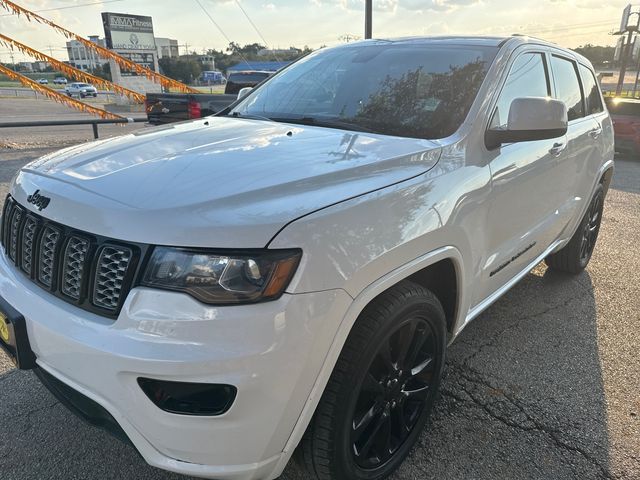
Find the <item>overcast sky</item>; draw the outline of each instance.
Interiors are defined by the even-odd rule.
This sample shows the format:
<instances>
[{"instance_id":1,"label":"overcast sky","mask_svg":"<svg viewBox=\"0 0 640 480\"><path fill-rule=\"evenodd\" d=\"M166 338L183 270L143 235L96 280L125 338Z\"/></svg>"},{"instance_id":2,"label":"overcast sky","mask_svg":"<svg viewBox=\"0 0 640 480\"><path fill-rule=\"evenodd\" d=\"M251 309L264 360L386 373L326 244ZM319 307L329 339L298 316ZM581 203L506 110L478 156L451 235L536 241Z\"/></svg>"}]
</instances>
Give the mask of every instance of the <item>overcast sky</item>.
<instances>
[{"instance_id":1,"label":"overcast sky","mask_svg":"<svg viewBox=\"0 0 640 480\"><path fill-rule=\"evenodd\" d=\"M175 38L180 44L199 51L205 48L223 49L227 43L225 36L238 43L264 42L239 8L240 3L270 47L335 45L344 34L362 35L364 0L104 0L13 0L18 4L35 11L80 35L104 35L100 13L106 11L153 16L155 36ZM620 24L621 11L628 1L576 0L373 0L375 8L374 23L374 36L379 37L438 34L499 34L524 33L545 38L568 48L588 43L613 45L616 38L608 34ZM0 32L37 49L48 52L50 47L55 57L66 59L65 38L47 27L10 15L0 8ZM0 45L0 61L9 62L8 51ZM198 1L221 27L223 34L203 12ZM24 58L16 54L16 60Z\"/></svg>"}]
</instances>

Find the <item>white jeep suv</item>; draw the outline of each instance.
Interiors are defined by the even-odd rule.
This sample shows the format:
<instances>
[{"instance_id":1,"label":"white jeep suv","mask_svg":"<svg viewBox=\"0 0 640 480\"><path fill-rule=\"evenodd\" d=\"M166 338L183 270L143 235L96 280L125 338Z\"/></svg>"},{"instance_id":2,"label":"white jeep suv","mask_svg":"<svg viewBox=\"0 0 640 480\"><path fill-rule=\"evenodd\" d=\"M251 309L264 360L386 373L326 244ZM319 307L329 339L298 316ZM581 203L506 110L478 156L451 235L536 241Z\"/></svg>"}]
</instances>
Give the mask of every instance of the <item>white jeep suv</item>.
<instances>
[{"instance_id":1,"label":"white jeep suv","mask_svg":"<svg viewBox=\"0 0 640 480\"><path fill-rule=\"evenodd\" d=\"M543 41L519 37L497 38L437 37L367 41L316 51L275 75L219 115L74 147L38 159L18 172L4 207L0 264L0 342L20 368L33 369L46 386L77 414L131 442L149 464L180 473L219 479L274 479L281 474L296 447L311 477L322 479L383 479L404 460L428 419L442 375L446 349L466 325L543 259L550 268L575 273L586 267L597 239L604 199L613 171L613 129L590 64L585 58Z\"/></svg>"}]
</instances>

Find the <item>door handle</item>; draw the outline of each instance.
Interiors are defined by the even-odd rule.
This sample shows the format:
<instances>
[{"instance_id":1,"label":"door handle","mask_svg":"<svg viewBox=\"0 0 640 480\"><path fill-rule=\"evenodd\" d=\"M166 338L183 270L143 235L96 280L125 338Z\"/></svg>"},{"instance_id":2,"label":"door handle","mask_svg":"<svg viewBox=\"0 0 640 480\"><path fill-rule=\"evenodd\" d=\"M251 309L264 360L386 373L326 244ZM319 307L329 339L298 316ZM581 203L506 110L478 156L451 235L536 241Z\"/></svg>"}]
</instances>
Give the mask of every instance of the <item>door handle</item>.
<instances>
[{"instance_id":1,"label":"door handle","mask_svg":"<svg viewBox=\"0 0 640 480\"><path fill-rule=\"evenodd\" d=\"M591 137L591 138L596 139L599 137L602 132L602 128L603 127L599 126L593 129L588 132Z\"/></svg>"},{"instance_id":2,"label":"door handle","mask_svg":"<svg viewBox=\"0 0 640 480\"><path fill-rule=\"evenodd\" d=\"M560 156L560 155L565 149L567 145L566 143L558 142L556 142L549 151L550 154L556 157Z\"/></svg>"}]
</instances>

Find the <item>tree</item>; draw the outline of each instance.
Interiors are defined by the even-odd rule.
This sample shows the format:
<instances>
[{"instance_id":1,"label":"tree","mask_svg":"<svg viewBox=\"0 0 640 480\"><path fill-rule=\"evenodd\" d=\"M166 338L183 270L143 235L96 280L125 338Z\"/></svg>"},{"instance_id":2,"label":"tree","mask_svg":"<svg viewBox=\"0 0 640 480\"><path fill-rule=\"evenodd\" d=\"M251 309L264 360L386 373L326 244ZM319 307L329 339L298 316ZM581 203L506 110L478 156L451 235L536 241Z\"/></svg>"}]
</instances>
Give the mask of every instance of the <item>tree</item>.
<instances>
[{"instance_id":1,"label":"tree","mask_svg":"<svg viewBox=\"0 0 640 480\"><path fill-rule=\"evenodd\" d=\"M200 63L194 59L189 59L163 58L159 60L160 68L163 74L169 77L184 83L193 83L200 75L202 71L202 68Z\"/></svg>"},{"instance_id":2,"label":"tree","mask_svg":"<svg viewBox=\"0 0 640 480\"><path fill-rule=\"evenodd\" d=\"M247 44L243 46L235 42L231 42L224 51L209 49L206 54L213 56L215 60L216 69L225 72L230 67L246 60L249 61L255 60L266 61L275 60L274 56L259 56L258 53L267 47L259 43ZM305 45L303 49L291 47L291 51L285 54L281 53L276 56L278 61L293 61L311 52L311 48Z\"/></svg>"},{"instance_id":3,"label":"tree","mask_svg":"<svg viewBox=\"0 0 640 480\"><path fill-rule=\"evenodd\" d=\"M106 80L111 81L112 79L110 65L109 63L105 63L97 66L92 72L93 75Z\"/></svg>"},{"instance_id":4,"label":"tree","mask_svg":"<svg viewBox=\"0 0 640 480\"><path fill-rule=\"evenodd\" d=\"M586 44L586 45L575 48L574 51L584 56L588 59L595 65L611 64L614 60L615 47L611 46L599 46L591 44Z\"/></svg>"}]
</instances>

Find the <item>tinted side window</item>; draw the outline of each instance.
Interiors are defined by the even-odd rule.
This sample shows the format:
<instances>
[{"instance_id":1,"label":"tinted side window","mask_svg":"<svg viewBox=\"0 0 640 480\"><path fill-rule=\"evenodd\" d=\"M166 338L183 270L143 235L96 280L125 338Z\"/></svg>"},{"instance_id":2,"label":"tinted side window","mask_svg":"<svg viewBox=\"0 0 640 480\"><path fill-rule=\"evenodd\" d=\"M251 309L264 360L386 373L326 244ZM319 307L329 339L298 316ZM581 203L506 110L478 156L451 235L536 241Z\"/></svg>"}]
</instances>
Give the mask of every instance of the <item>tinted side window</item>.
<instances>
[{"instance_id":1,"label":"tinted side window","mask_svg":"<svg viewBox=\"0 0 640 480\"><path fill-rule=\"evenodd\" d=\"M576 70L575 62L552 55L551 63L556 84L557 98L565 103L568 111L568 120L570 121L584 116L583 101Z\"/></svg>"},{"instance_id":2,"label":"tinted side window","mask_svg":"<svg viewBox=\"0 0 640 480\"><path fill-rule=\"evenodd\" d=\"M549 91L546 70L543 55L539 53L526 53L521 55L514 61L499 98L496 107L491 123L491 128L505 128L507 124L510 106L513 100L520 97L549 97Z\"/></svg>"},{"instance_id":3,"label":"tinted side window","mask_svg":"<svg viewBox=\"0 0 640 480\"><path fill-rule=\"evenodd\" d=\"M588 68L582 65L579 65L579 69L583 84L584 92L586 99L587 115L598 113L603 111L603 107L599 88L592 71Z\"/></svg>"}]
</instances>

